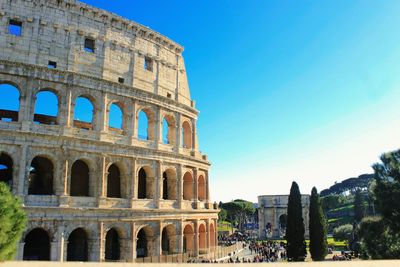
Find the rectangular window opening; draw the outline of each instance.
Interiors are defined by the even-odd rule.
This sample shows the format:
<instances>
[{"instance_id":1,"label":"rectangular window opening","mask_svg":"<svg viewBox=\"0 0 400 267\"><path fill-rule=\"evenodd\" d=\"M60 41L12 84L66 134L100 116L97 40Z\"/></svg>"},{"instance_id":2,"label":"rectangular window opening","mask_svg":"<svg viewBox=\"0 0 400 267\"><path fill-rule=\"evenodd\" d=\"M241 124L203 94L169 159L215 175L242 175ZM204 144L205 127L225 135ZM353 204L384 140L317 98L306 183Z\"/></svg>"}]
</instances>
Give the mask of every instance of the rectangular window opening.
<instances>
[{"instance_id":1,"label":"rectangular window opening","mask_svg":"<svg viewBox=\"0 0 400 267\"><path fill-rule=\"evenodd\" d=\"M167 97L170 98L172 97L171 93L167 93Z\"/></svg>"},{"instance_id":2,"label":"rectangular window opening","mask_svg":"<svg viewBox=\"0 0 400 267\"><path fill-rule=\"evenodd\" d=\"M119 83L124 84L125 80L124 78L120 77L119 76L118 81Z\"/></svg>"},{"instance_id":3,"label":"rectangular window opening","mask_svg":"<svg viewBox=\"0 0 400 267\"><path fill-rule=\"evenodd\" d=\"M153 60L151 58L147 57L145 57L144 65L144 69L148 71L151 71L152 73L153 69Z\"/></svg>"},{"instance_id":4,"label":"rectangular window opening","mask_svg":"<svg viewBox=\"0 0 400 267\"><path fill-rule=\"evenodd\" d=\"M94 53L95 49L95 40L90 38L85 38L84 46L84 50L87 52Z\"/></svg>"},{"instance_id":5,"label":"rectangular window opening","mask_svg":"<svg viewBox=\"0 0 400 267\"><path fill-rule=\"evenodd\" d=\"M16 36L21 36L22 34L22 22L15 20L11 19L9 22L9 33Z\"/></svg>"},{"instance_id":6,"label":"rectangular window opening","mask_svg":"<svg viewBox=\"0 0 400 267\"><path fill-rule=\"evenodd\" d=\"M56 69L57 67L57 62L51 61L49 61L48 64L48 68L52 69Z\"/></svg>"}]
</instances>

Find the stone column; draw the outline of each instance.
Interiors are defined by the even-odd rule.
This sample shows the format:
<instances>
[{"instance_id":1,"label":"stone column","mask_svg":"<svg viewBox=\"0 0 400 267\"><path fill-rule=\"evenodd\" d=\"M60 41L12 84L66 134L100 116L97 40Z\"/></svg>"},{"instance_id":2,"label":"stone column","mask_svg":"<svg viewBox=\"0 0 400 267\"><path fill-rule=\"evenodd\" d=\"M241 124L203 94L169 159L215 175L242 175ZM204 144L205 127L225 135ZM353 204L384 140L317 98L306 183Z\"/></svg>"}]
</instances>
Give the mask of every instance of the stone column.
<instances>
[{"instance_id":1,"label":"stone column","mask_svg":"<svg viewBox=\"0 0 400 267\"><path fill-rule=\"evenodd\" d=\"M24 248L25 242L19 242L18 244L17 253L15 259L17 261L21 261L23 260Z\"/></svg>"},{"instance_id":2,"label":"stone column","mask_svg":"<svg viewBox=\"0 0 400 267\"><path fill-rule=\"evenodd\" d=\"M132 170L131 175L131 185L130 190L131 194L130 199L131 197L131 208L135 207L134 206L134 204L133 200L137 199L138 193L138 181L137 164L137 160L136 158L132 158L131 161L132 166L131 169Z\"/></svg>"},{"instance_id":3,"label":"stone column","mask_svg":"<svg viewBox=\"0 0 400 267\"><path fill-rule=\"evenodd\" d=\"M59 226L56 233L57 237L56 236L56 241L51 242L51 261L60 261L60 262L64 261L64 249L65 243L64 228L63 226Z\"/></svg>"},{"instance_id":4,"label":"stone column","mask_svg":"<svg viewBox=\"0 0 400 267\"><path fill-rule=\"evenodd\" d=\"M161 108L159 107L156 108L155 117L155 122L154 120L155 128L155 143L157 150L160 144L162 144L162 125Z\"/></svg>"},{"instance_id":5,"label":"stone column","mask_svg":"<svg viewBox=\"0 0 400 267\"><path fill-rule=\"evenodd\" d=\"M105 227L103 222L99 222L99 235L98 246L98 250L97 250L99 254L98 261L103 262L105 261Z\"/></svg>"},{"instance_id":6,"label":"stone column","mask_svg":"<svg viewBox=\"0 0 400 267\"><path fill-rule=\"evenodd\" d=\"M131 119L132 135L132 136L130 141L132 145L133 143L133 141L138 139L138 119L137 108L137 104L135 100L132 100L132 115Z\"/></svg>"},{"instance_id":7,"label":"stone column","mask_svg":"<svg viewBox=\"0 0 400 267\"><path fill-rule=\"evenodd\" d=\"M133 129L135 113L134 114L132 105L126 105L124 109L122 110L124 111L123 118L123 128L124 134L128 136L128 144L131 145L132 145L132 139L134 135L134 129Z\"/></svg>"},{"instance_id":8,"label":"stone column","mask_svg":"<svg viewBox=\"0 0 400 267\"><path fill-rule=\"evenodd\" d=\"M198 233L199 220L195 220L194 223L194 250L193 252L195 256L198 256L199 254L199 231Z\"/></svg>"},{"instance_id":9,"label":"stone column","mask_svg":"<svg viewBox=\"0 0 400 267\"><path fill-rule=\"evenodd\" d=\"M65 92L60 95L59 99L58 118L57 123L61 126L66 127L70 127L71 125L71 117L70 119L71 113L71 90L69 85L68 84L65 88Z\"/></svg>"},{"instance_id":10,"label":"stone column","mask_svg":"<svg viewBox=\"0 0 400 267\"><path fill-rule=\"evenodd\" d=\"M175 96L175 101L179 101L179 57L180 56L176 55L176 63L175 67L176 73L176 79Z\"/></svg>"},{"instance_id":11,"label":"stone column","mask_svg":"<svg viewBox=\"0 0 400 267\"><path fill-rule=\"evenodd\" d=\"M177 192L177 196L178 208L181 209L182 209L183 195L183 168L182 164L178 164L177 171L177 185L178 183Z\"/></svg>"},{"instance_id":12,"label":"stone column","mask_svg":"<svg viewBox=\"0 0 400 267\"><path fill-rule=\"evenodd\" d=\"M180 147L181 147L182 133L181 116L181 114L177 112L176 113L176 138L175 147L175 151L179 153Z\"/></svg>"},{"instance_id":13,"label":"stone column","mask_svg":"<svg viewBox=\"0 0 400 267\"><path fill-rule=\"evenodd\" d=\"M136 233L136 226L135 222L132 222L131 229L131 241L130 258L128 258L132 261L134 261L135 258L136 260L136 246L137 242Z\"/></svg>"},{"instance_id":14,"label":"stone column","mask_svg":"<svg viewBox=\"0 0 400 267\"><path fill-rule=\"evenodd\" d=\"M209 183L209 174L208 170L205 170L204 173L205 173L206 189L206 199L205 201L207 204L209 208L211 206L210 199Z\"/></svg>"},{"instance_id":15,"label":"stone column","mask_svg":"<svg viewBox=\"0 0 400 267\"><path fill-rule=\"evenodd\" d=\"M177 237L177 253L180 254L184 252L183 243L184 233L183 220L181 220L178 229Z\"/></svg>"},{"instance_id":16,"label":"stone column","mask_svg":"<svg viewBox=\"0 0 400 267\"><path fill-rule=\"evenodd\" d=\"M210 250L210 242L211 244L210 239L210 219L207 219L206 222L206 235L205 233L206 241L205 239L206 243L206 248L209 254Z\"/></svg>"},{"instance_id":17,"label":"stone column","mask_svg":"<svg viewBox=\"0 0 400 267\"><path fill-rule=\"evenodd\" d=\"M160 201L162 200L163 196L163 190L165 190L163 187L163 178L162 167L163 169L162 162L160 161L158 161L157 171L156 180L155 178L156 184L156 204L157 208L160 208Z\"/></svg>"},{"instance_id":18,"label":"stone column","mask_svg":"<svg viewBox=\"0 0 400 267\"><path fill-rule=\"evenodd\" d=\"M154 92L155 94L159 94L159 86L160 70L160 62L157 60L153 59L153 61L156 66L155 65L156 74L156 78L154 84Z\"/></svg>"},{"instance_id":19,"label":"stone column","mask_svg":"<svg viewBox=\"0 0 400 267\"><path fill-rule=\"evenodd\" d=\"M162 237L163 221L160 221L158 227L158 233L155 233L154 242L154 256L160 256L162 253L162 246L161 248Z\"/></svg>"},{"instance_id":20,"label":"stone column","mask_svg":"<svg viewBox=\"0 0 400 267\"><path fill-rule=\"evenodd\" d=\"M198 206L198 201L199 203L198 196L198 169L196 168L194 169L193 170L194 187L194 199L195 207L197 210Z\"/></svg>"},{"instance_id":21,"label":"stone column","mask_svg":"<svg viewBox=\"0 0 400 267\"><path fill-rule=\"evenodd\" d=\"M196 151L198 150L197 145L197 137L196 120L194 119L191 120L192 124L192 151Z\"/></svg>"},{"instance_id":22,"label":"stone column","mask_svg":"<svg viewBox=\"0 0 400 267\"><path fill-rule=\"evenodd\" d=\"M32 88L34 85L33 81L30 79L28 80L24 80L24 84L21 86L20 91L20 99L19 104L20 106L18 114L18 122L22 122L22 129L23 131L27 131L29 130L29 126L31 123L31 116L33 120L33 114L31 114L31 108L33 95L32 94Z\"/></svg>"},{"instance_id":23,"label":"stone column","mask_svg":"<svg viewBox=\"0 0 400 267\"><path fill-rule=\"evenodd\" d=\"M106 203L106 197L107 177L107 173L108 175L106 168L106 156L104 155L101 156L100 170L97 172L95 173L98 175L92 175L98 179L97 177L101 178L98 180L99 182L97 196L98 194L98 205L99 207L105 205Z\"/></svg>"},{"instance_id":24,"label":"stone column","mask_svg":"<svg viewBox=\"0 0 400 267\"><path fill-rule=\"evenodd\" d=\"M19 160L19 169L18 178L15 182L15 187L16 196L20 197L22 198L25 194L25 182L27 175L29 171L29 166L27 166L27 153L28 148L26 144L21 145L21 152Z\"/></svg>"},{"instance_id":25,"label":"stone column","mask_svg":"<svg viewBox=\"0 0 400 267\"><path fill-rule=\"evenodd\" d=\"M69 179L69 173L70 163L66 154L67 153L63 148L62 153L62 168L60 178L60 186L59 193L60 191L59 198L59 206L62 207L68 207L68 203L69 195L68 197Z\"/></svg>"},{"instance_id":26,"label":"stone column","mask_svg":"<svg viewBox=\"0 0 400 267\"><path fill-rule=\"evenodd\" d=\"M107 132L108 128L108 123L107 119L108 115L107 100L108 102L107 92L103 92L101 100L99 104L98 102L98 106L95 107L95 118L93 118L93 120L95 124L94 129L101 132Z\"/></svg>"}]
</instances>

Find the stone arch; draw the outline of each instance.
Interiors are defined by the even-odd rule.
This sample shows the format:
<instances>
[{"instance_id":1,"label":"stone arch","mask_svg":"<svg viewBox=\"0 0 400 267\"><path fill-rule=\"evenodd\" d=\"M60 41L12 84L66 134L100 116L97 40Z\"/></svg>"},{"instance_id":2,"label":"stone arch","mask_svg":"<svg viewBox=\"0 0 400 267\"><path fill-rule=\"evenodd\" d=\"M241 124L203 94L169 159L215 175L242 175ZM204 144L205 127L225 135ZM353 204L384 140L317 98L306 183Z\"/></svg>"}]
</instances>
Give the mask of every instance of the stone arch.
<instances>
[{"instance_id":1,"label":"stone arch","mask_svg":"<svg viewBox=\"0 0 400 267\"><path fill-rule=\"evenodd\" d=\"M154 196L154 175L152 170L150 166L144 166L139 169L138 174L138 199L152 199Z\"/></svg>"},{"instance_id":2,"label":"stone arch","mask_svg":"<svg viewBox=\"0 0 400 267\"><path fill-rule=\"evenodd\" d=\"M26 235L24 239L24 243L23 260L29 260L50 261L50 237L47 231L42 228L34 228Z\"/></svg>"},{"instance_id":3,"label":"stone arch","mask_svg":"<svg viewBox=\"0 0 400 267\"><path fill-rule=\"evenodd\" d=\"M85 95L81 95L76 97L74 104L73 116L74 120L74 127L75 127L88 130L93 130L94 128L95 108L95 102L93 97Z\"/></svg>"},{"instance_id":4,"label":"stone arch","mask_svg":"<svg viewBox=\"0 0 400 267\"><path fill-rule=\"evenodd\" d=\"M0 182L2 182L6 183L9 187L11 189L12 189L13 183L13 159L7 153L1 152L0 153Z\"/></svg>"},{"instance_id":5,"label":"stone arch","mask_svg":"<svg viewBox=\"0 0 400 267\"><path fill-rule=\"evenodd\" d=\"M138 231L136 238L136 257L139 258L147 257L152 255L153 243L153 231L151 227L149 226L145 226L141 228Z\"/></svg>"},{"instance_id":6,"label":"stone arch","mask_svg":"<svg viewBox=\"0 0 400 267\"><path fill-rule=\"evenodd\" d=\"M58 121L59 97L55 91L50 89L44 89L37 92L35 96L35 100L34 113L33 119L35 123L40 124L57 125Z\"/></svg>"},{"instance_id":7,"label":"stone arch","mask_svg":"<svg viewBox=\"0 0 400 267\"><path fill-rule=\"evenodd\" d=\"M121 198L121 175L120 168L115 164L111 164L108 169L107 182L107 197L114 198Z\"/></svg>"},{"instance_id":8,"label":"stone arch","mask_svg":"<svg viewBox=\"0 0 400 267\"><path fill-rule=\"evenodd\" d=\"M162 253L163 255L167 255L174 254L176 245L176 232L175 228L173 224L169 224L163 228L161 236L161 247Z\"/></svg>"},{"instance_id":9,"label":"stone arch","mask_svg":"<svg viewBox=\"0 0 400 267\"><path fill-rule=\"evenodd\" d=\"M20 99L21 93L19 88L14 83L10 82L0 82L0 99L7 99L7 101L0 101L0 121L7 122L17 122L19 119Z\"/></svg>"},{"instance_id":10,"label":"stone arch","mask_svg":"<svg viewBox=\"0 0 400 267\"><path fill-rule=\"evenodd\" d=\"M137 115L138 139L143 140L155 140L155 113L153 109L145 107L139 110L138 111Z\"/></svg>"},{"instance_id":11,"label":"stone arch","mask_svg":"<svg viewBox=\"0 0 400 267\"><path fill-rule=\"evenodd\" d=\"M73 196L89 196L89 188L90 174L90 170L88 164L84 161L86 160L78 159L72 165L71 169L70 190L70 195Z\"/></svg>"},{"instance_id":12,"label":"stone arch","mask_svg":"<svg viewBox=\"0 0 400 267\"><path fill-rule=\"evenodd\" d=\"M210 223L209 238L210 242L208 243L210 243L210 247L215 247L216 245L215 234L215 230L214 223Z\"/></svg>"},{"instance_id":13,"label":"stone arch","mask_svg":"<svg viewBox=\"0 0 400 267\"><path fill-rule=\"evenodd\" d=\"M184 253L190 253L194 252L194 232L193 227L191 224L187 224L184 228L183 235L183 245Z\"/></svg>"},{"instance_id":14,"label":"stone arch","mask_svg":"<svg viewBox=\"0 0 400 267\"><path fill-rule=\"evenodd\" d=\"M184 148L191 149L192 147L192 129L191 125L188 121L184 121L182 124L182 142L183 140L182 144Z\"/></svg>"},{"instance_id":15,"label":"stone arch","mask_svg":"<svg viewBox=\"0 0 400 267\"><path fill-rule=\"evenodd\" d=\"M177 198L177 188L176 181L177 177L175 169L169 168L163 172L163 190L162 188L163 194L163 199L176 200Z\"/></svg>"},{"instance_id":16,"label":"stone arch","mask_svg":"<svg viewBox=\"0 0 400 267\"><path fill-rule=\"evenodd\" d=\"M28 184L29 182L28 191L28 195L53 195L54 193L53 189L54 175L54 166L51 160L46 157L42 156L35 156L31 162L29 173Z\"/></svg>"},{"instance_id":17,"label":"stone arch","mask_svg":"<svg viewBox=\"0 0 400 267\"><path fill-rule=\"evenodd\" d=\"M88 261L88 236L87 231L80 227L74 230L70 233L68 238L67 253L67 261Z\"/></svg>"},{"instance_id":18,"label":"stone arch","mask_svg":"<svg viewBox=\"0 0 400 267\"><path fill-rule=\"evenodd\" d=\"M170 114L166 114L163 118L162 123L162 140L164 144L176 145L176 121L174 116Z\"/></svg>"},{"instance_id":19,"label":"stone arch","mask_svg":"<svg viewBox=\"0 0 400 267\"><path fill-rule=\"evenodd\" d=\"M109 104L108 111L108 128L112 130L123 130L124 126L124 111L123 106L121 103L117 102L114 101Z\"/></svg>"},{"instance_id":20,"label":"stone arch","mask_svg":"<svg viewBox=\"0 0 400 267\"><path fill-rule=\"evenodd\" d=\"M198 228L199 250L199 254L205 254L207 249L206 238L206 227L204 223L200 224Z\"/></svg>"},{"instance_id":21,"label":"stone arch","mask_svg":"<svg viewBox=\"0 0 400 267\"><path fill-rule=\"evenodd\" d=\"M279 230L282 235L284 235L286 231L287 221L287 214L281 214L279 217Z\"/></svg>"},{"instance_id":22,"label":"stone arch","mask_svg":"<svg viewBox=\"0 0 400 267\"><path fill-rule=\"evenodd\" d=\"M184 175L183 180L183 199L186 200L193 200L194 196L193 183L194 183L193 176L191 172L187 171Z\"/></svg>"},{"instance_id":23,"label":"stone arch","mask_svg":"<svg viewBox=\"0 0 400 267\"><path fill-rule=\"evenodd\" d=\"M203 175L200 175L198 178L198 199L201 201L205 201L207 197L206 190L206 180Z\"/></svg>"},{"instance_id":24,"label":"stone arch","mask_svg":"<svg viewBox=\"0 0 400 267\"><path fill-rule=\"evenodd\" d=\"M117 261L121 259L121 247L120 236L118 232L115 228L110 228L112 229L108 230L105 239L105 260L108 261Z\"/></svg>"}]
</instances>

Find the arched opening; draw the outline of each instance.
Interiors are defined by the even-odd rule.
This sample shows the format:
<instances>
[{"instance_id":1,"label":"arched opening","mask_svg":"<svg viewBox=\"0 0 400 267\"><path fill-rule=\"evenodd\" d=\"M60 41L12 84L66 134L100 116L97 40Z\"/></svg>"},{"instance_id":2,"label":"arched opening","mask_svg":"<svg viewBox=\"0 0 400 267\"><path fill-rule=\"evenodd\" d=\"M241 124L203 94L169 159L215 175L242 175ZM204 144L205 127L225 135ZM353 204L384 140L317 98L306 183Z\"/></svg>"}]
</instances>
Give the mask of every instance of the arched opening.
<instances>
[{"instance_id":1,"label":"arched opening","mask_svg":"<svg viewBox=\"0 0 400 267\"><path fill-rule=\"evenodd\" d=\"M210 224L210 231L209 235L210 245L211 247L215 247L215 231L214 224Z\"/></svg>"},{"instance_id":2,"label":"arched opening","mask_svg":"<svg viewBox=\"0 0 400 267\"><path fill-rule=\"evenodd\" d=\"M167 170L163 172L163 199L176 200L177 198L177 194L176 189L177 191L176 178L176 174L175 170L171 169L167 169Z\"/></svg>"},{"instance_id":3,"label":"arched opening","mask_svg":"<svg viewBox=\"0 0 400 267\"><path fill-rule=\"evenodd\" d=\"M184 253L192 253L194 250L194 234L193 227L190 225L186 225L184 229L183 244Z\"/></svg>"},{"instance_id":4,"label":"arched opening","mask_svg":"<svg viewBox=\"0 0 400 267\"><path fill-rule=\"evenodd\" d=\"M152 242L151 244L152 236L152 232L153 233L150 227L146 226L139 231L137 235L136 252L136 256L137 258L141 258L150 256L152 248Z\"/></svg>"},{"instance_id":5,"label":"arched opening","mask_svg":"<svg viewBox=\"0 0 400 267\"><path fill-rule=\"evenodd\" d=\"M92 130L93 128L93 122L94 108L92 103L88 98L80 96L76 99L74 109L74 127L75 127L88 130Z\"/></svg>"},{"instance_id":6,"label":"arched opening","mask_svg":"<svg viewBox=\"0 0 400 267\"><path fill-rule=\"evenodd\" d=\"M176 123L174 117L171 115L167 115L163 118L162 125L162 139L164 144L169 144L174 145L175 143L176 129L175 125Z\"/></svg>"},{"instance_id":7,"label":"arched opening","mask_svg":"<svg viewBox=\"0 0 400 267\"><path fill-rule=\"evenodd\" d=\"M200 201L202 201L206 200L206 183L205 179L203 175L200 175L198 179L198 197Z\"/></svg>"},{"instance_id":8,"label":"arched opening","mask_svg":"<svg viewBox=\"0 0 400 267\"><path fill-rule=\"evenodd\" d=\"M36 156L32 161L30 167L29 179L28 195L53 195L53 176L54 168L52 162L48 159L40 156Z\"/></svg>"},{"instance_id":9,"label":"arched opening","mask_svg":"<svg viewBox=\"0 0 400 267\"><path fill-rule=\"evenodd\" d=\"M105 246L105 260L108 261L115 261L120 260L120 242L118 232L113 228L108 231L106 235Z\"/></svg>"},{"instance_id":10,"label":"arched opening","mask_svg":"<svg viewBox=\"0 0 400 267\"><path fill-rule=\"evenodd\" d=\"M182 135L183 141L182 143L184 148L191 149L192 147L192 132L191 127L189 123L190 122L184 121L182 125Z\"/></svg>"},{"instance_id":11,"label":"arched opening","mask_svg":"<svg viewBox=\"0 0 400 267\"><path fill-rule=\"evenodd\" d=\"M78 160L73 163L71 170L70 196L89 196L89 168L85 162L81 160Z\"/></svg>"},{"instance_id":12,"label":"arched opening","mask_svg":"<svg viewBox=\"0 0 400 267\"><path fill-rule=\"evenodd\" d=\"M18 89L14 86L10 84L0 84L0 121L7 122L14 122L18 121L19 111L19 102L20 94Z\"/></svg>"},{"instance_id":13,"label":"arched opening","mask_svg":"<svg viewBox=\"0 0 400 267\"><path fill-rule=\"evenodd\" d=\"M138 124L138 139L141 140L155 140L155 119L154 112L149 108L144 108L138 112L137 118Z\"/></svg>"},{"instance_id":14,"label":"arched opening","mask_svg":"<svg viewBox=\"0 0 400 267\"><path fill-rule=\"evenodd\" d=\"M183 182L183 199L186 200L191 200L194 198L193 185L193 178L191 173L190 172L186 172L184 175Z\"/></svg>"},{"instance_id":15,"label":"arched opening","mask_svg":"<svg viewBox=\"0 0 400 267\"><path fill-rule=\"evenodd\" d=\"M138 178L138 199L144 199L146 198L147 186L147 175L145 170L143 169L145 168L141 168L139 171Z\"/></svg>"},{"instance_id":16,"label":"arched opening","mask_svg":"<svg viewBox=\"0 0 400 267\"><path fill-rule=\"evenodd\" d=\"M205 254L207 249L206 244L206 231L204 223L199 226L199 254Z\"/></svg>"},{"instance_id":17,"label":"arched opening","mask_svg":"<svg viewBox=\"0 0 400 267\"><path fill-rule=\"evenodd\" d=\"M121 186L120 171L118 167L114 164L113 164L109 167L108 171L107 182L107 197L114 198L121 198Z\"/></svg>"},{"instance_id":18,"label":"arched opening","mask_svg":"<svg viewBox=\"0 0 400 267\"><path fill-rule=\"evenodd\" d=\"M173 225L169 225L165 227L164 227L162 231L161 248L162 246L162 254L165 255L173 254L174 252L176 243L175 238L175 229Z\"/></svg>"},{"instance_id":19,"label":"arched opening","mask_svg":"<svg viewBox=\"0 0 400 267\"><path fill-rule=\"evenodd\" d=\"M67 249L67 261L88 261L88 241L87 234L85 230L81 228L77 228L69 235Z\"/></svg>"},{"instance_id":20,"label":"arched opening","mask_svg":"<svg viewBox=\"0 0 400 267\"><path fill-rule=\"evenodd\" d=\"M36 94L36 99L34 113L34 122L38 124L42 124L55 125L57 124L58 104L58 99L56 95L52 92L50 91L41 91Z\"/></svg>"},{"instance_id":21,"label":"arched opening","mask_svg":"<svg viewBox=\"0 0 400 267\"><path fill-rule=\"evenodd\" d=\"M286 214L282 214L281 216L280 214L279 221L279 225L280 231L284 233L286 231L287 221L287 216Z\"/></svg>"},{"instance_id":22,"label":"arched opening","mask_svg":"<svg viewBox=\"0 0 400 267\"><path fill-rule=\"evenodd\" d=\"M138 121L138 139L143 140L150 140L149 135L149 123L147 114L142 110L139 112Z\"/></svg>"},{"instance_id":23,"label":"arched opening","mask_svg":"<svg viewBox=\"0 0 400 267\"><path fill-rule=\"evenodd\" d=\"M108 123L109 129L120 129L120 131L123 127L123 113L121 108L118 104L114 103L110 105L109 114L109 121Z\"/></svg>"},{"instance_id":24,"label":"arched opening","mask_svg":"<svg viewBox=\"0 0 400 267\"><path fill-rule=\"evenodd\" d=\"M4 182L5 183L12 189L13 181L13 161L11 157L5 153L1 152L0 155L0 182Z\"/></svg>"},{"instance_id":25,"label":"arched opening","mask_svg":"<svg viewBox=\"0 0 400 267\"><path fill-rule=\"evenodd\" d=\"M24 240L25 244L24 245L23 260L31 260L46 261L50 260L50 238L47 232L40 228L35 228L29 232L26 236Z\"/></svg>"}]
</instances>

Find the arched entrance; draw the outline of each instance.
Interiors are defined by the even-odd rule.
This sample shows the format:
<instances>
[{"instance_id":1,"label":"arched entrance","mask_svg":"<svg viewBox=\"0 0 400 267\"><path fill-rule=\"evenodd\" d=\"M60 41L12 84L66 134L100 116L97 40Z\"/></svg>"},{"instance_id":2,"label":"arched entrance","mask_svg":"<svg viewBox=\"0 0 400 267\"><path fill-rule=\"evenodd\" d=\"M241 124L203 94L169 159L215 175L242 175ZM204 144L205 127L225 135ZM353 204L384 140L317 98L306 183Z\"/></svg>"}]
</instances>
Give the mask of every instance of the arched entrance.
<instances>
[{"instance_id":1,"label":"arched entrance","mask_svg":"<svg viewBox=\"0 0 400 267\"><path fill-rule=\"evenodd\" d=\"M50 238L47 232L40 228L35 228L28 233L25 238L25 243L24 247L23 260L33 260L46 261L50 260Z\"/></svg>"},{"instance_id":2,"label":"arched entrance","mask_svg":"<svg viewBox=\"0 0 400 267\"><path fill-rule=\"evenodd\" d=\"M214 247L216 246L215 237L215 231L214 224L210 224L210 230L209 237L210 243L210 247Z\"/></svg>"},{"instance_id":3,"label":"arched entrance","mask_svg":"<svg viewBox=\"0 0 400 267\"><path fill-rule=\"evenodd\" d=\"M186 200L192 200L193 198L194 193L193 192L193 178L191 173L190 172L186 172L184 175L183 182L183 199Z\"/></svg>"},{"instance_id":4,"label":"arched entrance","mask_svg":"<svg viewBox=\"0 0 400 267\"><path fill-rule=\"evenodd\" d=\"M147 175L145 170L143 169L145 168L141 168L139 171L138 178L138 199L146 199L147 185L146 186L147 180Z\"/></svg>"},{"instance_id":5,"label":"arched entrance","mask_svg":"<svg viewBox=\"0 0 400 267\"><path fill-rule=\"evenodd\" d=\"M279 232L281 236L284 236L286 233L287 219L287 215L285 214L283 214L279 216Z\"/></svg>"},{"instance_id":6,"label":"arched entrance","mask_svg":"<svg viewBox=\"0 0 400 267\"><path fill-rule=\"evenodd\" d=\"M5 183L12 189L13 179L13 161L11 157L5 153L0 152L0 182L4 182Z\"/></svg>"},{"instance_id":7,"label":"arched entrance","mask_svg":"<svg viewBox=\"0 0 400 267\"><path fill-rule=\"evenodd\" d=\"M193 228L190 224L186 225L184 229L183 244L184 253L192 253L194 250L194 233Z\"/></svg>"},{"instance_id":8,"label":"arched entrance","mask_svg":"<svg viewBox=\"0 0 400 267\"><path fill-rule=\"evenodd\" d=\"M206 229L204 224L201 224L199 227L199 233L198 231L199 239L199 254L204 254L208 251L205 250L207 249L206 244Z\"/></svg>"},{"instance_id":9,"label":"arched entrance","mask_svg":"<svg viewBox=\"0 0 400 267\"><path fill-rule=\"evenodd\" d=\"M175 250L175 244L176 246L175 237L175 229L173 225L169 225L165 227L164 227L162 231L162 237L161 241L162 253L164 255L173 254Z\"/></svg>"},{"instance_id":10,"label":"arched entrance","mask_svg":"<svg viewBox=\"0 0 400 267\"><path fill-rule=\"evenodd\" d=\"M200 175L198 179L198 199L201 201L205 201L206 199L206 181L203 175Z\"/></svg>"},{"instance_id":11,"label":"arched entrance","mask_svg":"<svg viewBox=\"0 0 400 267\"><path fill-rule=\"evenodd\" d=\"M121 198L121 186L120 171L118 167L114 164L113 164L109 167L108 171L107 182L107 197L114 198Z\"/></svg>"},{"instance_id":12,"label":"arched entrance","mask_svg":"<svg viewBox=\"0 0 400 267\"><path fill-rule=\"evenodd\" d=\"M120 242L118 232L113 228L108 231L106 235L105 246L105 260L108 261L116 261L120 260Z\"/></svg>"},{"instance_id":13,"label":"arched entrance","mask_svg":"<svg viewBox=\"0 0 400 267\"><path fill-rule=\"evenodd\" d=\"M149 226L143 227L145 228L140 229L137 235L136 252L136 257L139 258L147 257L151 255L152 249L152 242L153 232Z\"/></svg>"},{"instance_id":14,"label":"arched entrance","mask_svg":"<svg viewBox=\"0 0 400 267\"><path fill-rule=\"evenodd\" d=\"M78 160L73 163L71 171L71 178L70 195L73 196L89 196L89 168L85 162L81 160Z\"/></svg>"},{"instance_id":15,"label":"arched entrance","mask_svg":"<svg viewBox=\"0 0 400 267\"><path fill-rule=\"evenodd\" d=\"M68 239L67 254L67 261L88 261L88 240L86 231L82 228L77 228L70 234Z\"/></svg>"},{"instance_id":16,"label":"arched entrance","mask_svg":"<svg viewBox=\"0 0 400 267\"><path fill-rule=\"evenodd\" d=\"M52 162L48 159L44 157L38 156L32 160L30 168L29 178L29 182L28 195L53 195L53 176L54 168Z\"/></svg>"}]
</instances>

